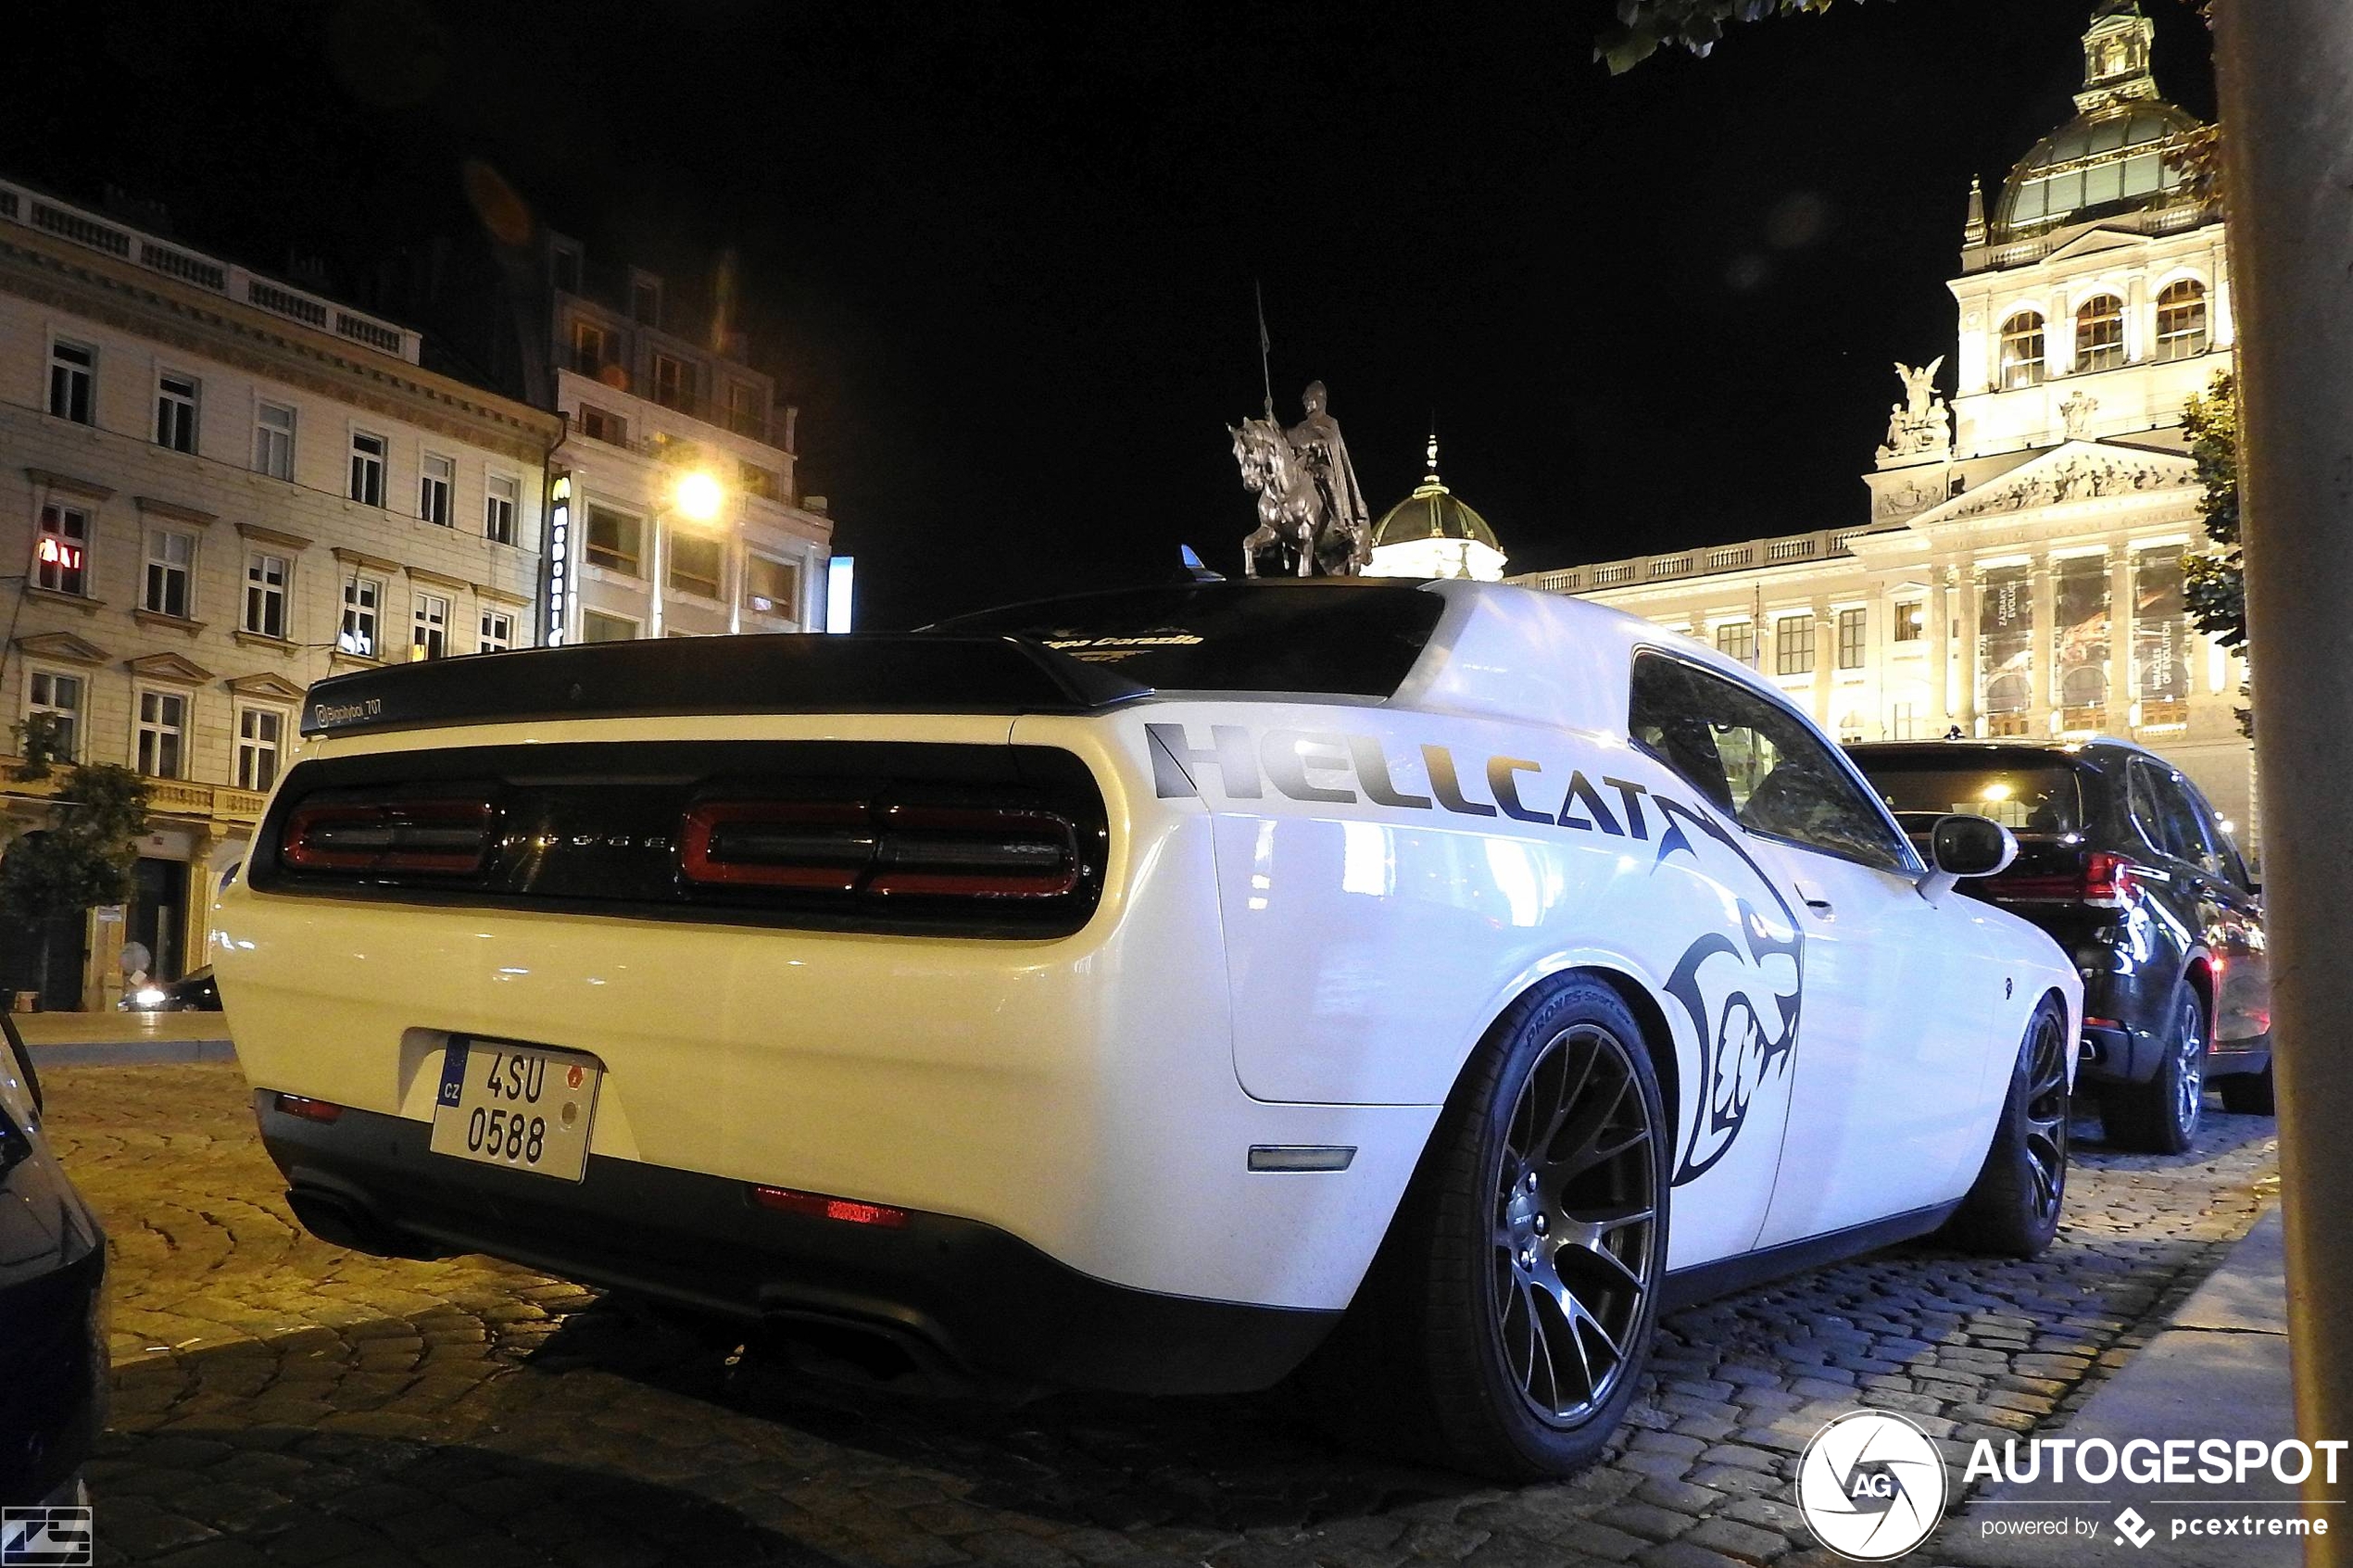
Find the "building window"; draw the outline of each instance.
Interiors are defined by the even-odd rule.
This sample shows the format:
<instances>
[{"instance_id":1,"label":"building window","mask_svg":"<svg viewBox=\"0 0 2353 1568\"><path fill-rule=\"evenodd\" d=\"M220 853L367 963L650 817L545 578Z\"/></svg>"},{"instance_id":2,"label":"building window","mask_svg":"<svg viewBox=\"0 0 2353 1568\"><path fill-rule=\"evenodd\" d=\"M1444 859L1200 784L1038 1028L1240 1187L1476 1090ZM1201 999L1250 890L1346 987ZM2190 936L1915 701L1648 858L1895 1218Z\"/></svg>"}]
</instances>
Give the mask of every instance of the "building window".
<instances>
[{"instance_id":1,"label":"building window","mask_svg":"<svg viewBox=\"0 0 2353 1568\"><path fill-rule=\"evenodd\" d=\"M192 454L196 451L198 383L195 378L171 372L158 373L157 385L156 444L171 450Z\"/></svg>"},{"instance_id":2,"label":"building window","mask_svg":"<svg viewBox=\"0 0 2353 1568\"><path fill-rule=\"evenodd\" d=\"M512 647L513 626L511 615L506 611L485 608L480 613L478 651L485 653L509 649Z\"/></svg>"},{"instance_id":3,"label":"building window","mask_svg":"<svg viewBox=\"0 0 2353 1568\"><path fill-rule=\"evenodd\" d=\"M592 643L635 640L638 634L636 622L624 618L591 609L585 611L581 641Z\"/></svg>"},{"instance_id":4,"label":"building window","mask_svg":"<svg viewBox=\"0 0 2353 1568\"><path fill-rule=\"evenodd\" d=\"M2045 320L2038 312L2025 311L2010 317L2001 327L1999 386L2006 391L2040 384L2045 377Z\"/></svg>"},{"instance_id":5,"label":"building window","mask_svg":"<svg viewBox=\"0 0 2353 1568\"><path fill-rule=\"evenodd\" d=\"M242 626L248 633L282 640L287 636L287 603L291 561L286 557L265 552L248 553Z\"/></svg>"},{"instance_id":6,"label":"building window","mask_svg":"<svg viewBox=\"0 0 2353 1568\"><path fill-rule=\"evenodd\" d=\"M1888 738L1897 740L1917 739L1916 731L1915 704L1905 702L1892 705L1889 711Z\"/></svg>"},{"instance_id":7,"label":"building window","mask_svg":"<svg viewBox=\"0 0 2353 1568\"><path fill-rule=\"evenodd\" d=\"M240 710L235 763L236 787L264 794L273 786L279 769L283 716L276 710L259 708L245 708Z\"/></svg>"},{"instance_id":8,"label":"building window","mask_svg":"<svg viewBox=\"0 0 2353 1568\"><path fill-rule=\"evenodd\" d=\"M444 596L420 594L414 597L412 611L412 658L439 659L447 653L447 632L451 602Z\"/></svg>"},{"instance_id":9,"label":"building window","mask_svg":"<svg viewBox=\"0 0 2353 1568\"><path fill-rule=\"evenodd\" d=\"M371 507L384 507L387 445L384 437L355 431L351 438L350 467L348 498Z\"/></svg>"},{"instance_id":10,"label":"building window","mask_svg":"<svg viewBox=\"0 0 2353 1568\"><path fill-rule=\"evenodd\" d=\"M1858 745L1865 740L1863 719L1859 713L1850 711L1841 717L1837 726L1838 739L1842 746Z\"/></svg>"},{"instance_id":11,"label":"building window","mask_svg":"<svg viewBox=\"0 0 2353 1568\"><path fill-rule=\"evenodd\" d=\"M799 570L798 564L754 554L747 558L745 589L748 607L756 612L796 621L799 618Z\"/></svg>"},{"instance_id":12,"label":"building window","mask_svg":"<svg viewBox=\"0 0 2353 1568\"><path fill-rule=\"evenodd\" d=\"M583 404L575 416L583 436L618 445L625 445L627 442L627 422L623 417L594 406Z\"/></svg>"},{"instance_id":13,"label":"building window","mask_svg":"<svg viewBox=\"0 0 2353 1568\"><path fill-rule=\"evenodd\" d=\"M49 366L48 411L54 416L87 426L94 422L94 401L95 348L61 340L52 343Z\"/></svg>"},{"instance_id":14,"label":"building window","mask_svg":"<svg viewBox=\"0 0 2353 1568\"><path fill-rule=\"evenodd\" d=\"M365 658L380 658L380 617L384 590L382 580L356 574L345 580L343 591L343 608L337 644L339 651Z\"/></svg>"},{"instance_id":15,"label":"building window","mask_svg":"<svg viewBox=\"0 0 2353 1568\"><path fill-rule=\"evenodd\" d=\"M1715 644L1718 652L1742 664L1754 666L1755 657L1755 627L1753 622L1744 621L1719 625L1715 632Z\"/></svg>"},{"instance_id":16,"label":"building window","mask_svg":"<svg viewBox=\"0 0 2353 1568\"><path fill-rule=\"evenodd\" d=\"M2076 369L2080 371L2106 370L2125 365L2125 350L2123 307L2120 298L2113 295L2099 295L2084 302L2076 312Z\"/></svg>"},{"instance_id":17,"label":"building window","mask_svg":"<svg viewBox=\"0 0 2353 1568\"><path fill-rule=\"evenodd\" d=\"M1923 639L1925 621L1924 603L1919 600L1896 601L1894 607L1894 624L1893 640L1896 643L1917 643Z\"/></svg>"},{"instance_id":18,"label":"building window","mask_svg":"<svg viewBox=\"0 0 2353 1568\"><path fill-rule=\"evenodd\" d=\"M690 411L693 400L693 369L688 363L672 356L657 353L652 357L654 400L664 407L682 411Z\"/></svg>"},{"instance_id":19,"label":"building window","mask_svg":"<svg viewBox=\"0 0 2353 1568\"><path fill-rule=\"evenodd\" d=\"M738 462L738 487L744 494L769 499L782 499L780 478L774 471L748 462Z\"/></svg>"},{"instance_id":20,"label":"building window","mask_svg":"<svg viewBox=\"0 0 2353 1568\"><path fill-rule=\"evenodd\" d=\"M257 405L253 466L255 470L283 480L292 480L296 415L294 408L264 401Z\"/></svg>"},{"instance_id":21,"label":"building window","mask_svg":"<svg viewBox=\"0 0 2353 1568\"><path fill-rule=\"evenodd\" d=\"M612 333L599 322L577 318L573 324L573 367L578 373L601 380L603 370L617 361Z\"/></svg>"},{"instance_id":22,"label":"building window","mask_svg":"<svg viewBox=\"0 0 2353 1568\"><path fill-rule=\"evenodd\" d=\"M455 469L455 459L428 452L423 457L420 481L419 515L421 520L440 526L449 526L451 520L451 507Z\"/></svg>"},{"instance_id":23,"label":"building window","mask_svg":"<svg viewBox=\"0 0 2353 1568\"><path fill-rule=\"evenodd\" d=\"M662 298L661 284L660 279L639 273L633 280L631 298L633 319L639 323L658 328L661 324Z\"/></svg>"},{"instance_id":24,"label":"building window","mask_svg":"<svg viewBox=\"0 0 2353 1568\"><path fill-rule=\"evenodd\" d=\"M633 576L641 576L640 562L642 522L635 517L594 504L587 508L587 540L586 558L590 565Z\"/></svg>"},{"instance_id":25,"label":"building window","mask_svg":"<svg viewBox=\"0 0 2353 1568\"><path fill-rule=\"evenodd\" d=\"M582 289L583 253L577 245L566 243L557 243L550 247L550 278L555 290L578 295Z\"/></svg>"},{"instance_id":26,"label":"building window","mask_svg":"<svg viewBox=\"0 0 2353 1568\"><path fill-rule=\"evenodd\" d=\"M170 779L182 777L187 715L187 698L181 695L144 689L138 693L138 717L135 742L137 771L149 777Z\"/></svg>"},{"instance_id":27,"label":"building window","mask_svg":"<svg viewBox=\"0 0 2353 1568\"><path fill-rule=\"evenodd\" d=\"M1837 668L1843 671L1862 669L1865 665L1865 639L1867 613L1863 608L1840 609L1837 618Z\"/></svg>"},{"instance_id":28,"label":"building window","mask_svg":"<svg viewBox=\"0 0 2353 1568\"><path fill-rule=\"evenodd\" d=\"M149 612L182 619L190 618L192 568L195 542L194 534L173 529L157 528L148 532L142 597L142 607Z\"/></svg>"},{"instance_id":29,"label":"building window","mask_svg":"<svg viewBox=\"0 0 2353 1568\"><path fill-rule=\"evenodd\" d=\"M56 721L56 759L69 762L78 760L86 682L82 675L36 670L31 672L28 697L28 715L47 715Z\"/></svg>"},{"instance_id":30,"label":"building window","mask_svg":"<svg viewBox=\"0 0 2353 1568\"><path fill-rule=\"evenodd\" d=\"M718 540L672 533L670 539L667 584L672 590L716 599L721 596L724 551Z\"/></svg>"},{"instance_id":31,"label":"building window","mask_svg":"<svg viewBox=\"0 0 2353 1568\"><path fill-rule=\"evenodd\" d=\"M2167 360L2184 358L2205 352L2208 345L2207 291L2203 284L2194 280L2182 280L2167 286L2157 297L2157 359Z\"/></svg>"},{"instance_id":32,"label":"building window","mask_svg":"<svg viewBox=\"0 0 2353 1568\"><path fill-rule=\"evenodd\" d=\"M1781 675L1810 673L1814 668L1814 623L1811 615L1798 615L1780 618L1775 621L1776 673Z\"/></svg>"},{"instance_id":33,"label":"building window","mask_svg":"<svg viewBox=\"0 0 2353 1568\"><path fill-rule=\"evenodd\" d=\"M726 395L726 418L728 428L736 433L761 439L765 435L765 409L761 390L757 384L742 382L729 382Z\"/></svg>"},{"instance_id":34,"label":"building window","mask_svg":"<svg viewBox=\"0 0 2353 1568\"><path fill-rule=\"evenodd\" d=\"M494 474L487 476L485 483L484 519L484 537L494 543L510 545L515 543L515 521L520 483L512 476Z\"/></svg>"},{"instance_id":35,"label":"building window","mask_svg":"<svg viewBox=\"0 0 2353 1568\"><path fill-rule=\"evenodd\" d=\"M89 588L87 554L91 534L91 519L86 510L53 503L43 507L35 549L34 586L52 591L87 597Z\"/></svg>"}]
</instances>

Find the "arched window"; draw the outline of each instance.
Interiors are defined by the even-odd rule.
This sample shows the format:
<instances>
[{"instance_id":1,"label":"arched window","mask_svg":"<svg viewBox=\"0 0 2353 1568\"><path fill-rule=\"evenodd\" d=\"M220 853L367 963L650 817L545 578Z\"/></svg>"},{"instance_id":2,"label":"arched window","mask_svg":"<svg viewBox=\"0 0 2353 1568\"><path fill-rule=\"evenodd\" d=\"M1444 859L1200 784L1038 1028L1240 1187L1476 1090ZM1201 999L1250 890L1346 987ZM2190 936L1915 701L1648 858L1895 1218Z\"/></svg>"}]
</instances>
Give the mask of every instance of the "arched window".
<instances>
[{"instance_id":1,"label":"arched window","mask_svg":"<svg viewBox=\"0 0 2353 1568\"><path fill-rule=\"evenodd\" d=\"M2156 358L2162 360L2185 358L2207 351L2209 338L2206 285L2196 281L2185 279L2170 284L2158 296Z\"/></svg>"},{"instance_id":2,"label":"arched window","mask_svg":"<svg viewBox=\"0 0 2353 1568\"><path fill-rule=\"evenodd\" d=\"M1998 385L2005 390L2027 387L2042 383L2045 370L2045 319L2035 311L2023 311L2007 319L2001 327Z\"/></svg>"},{"instance_id":3,"label":"arched window","mask_svg":"<svg viewBox=\"0 0 2353 1568\"><path fill-rule=\"evenodd\" d=\"M2115 295L2102 294L2085 301L2076 311L2076 368L2078 371L2100 370L2120 367L2126 363L2122 300Z\"/></svg>"}]
</instances>

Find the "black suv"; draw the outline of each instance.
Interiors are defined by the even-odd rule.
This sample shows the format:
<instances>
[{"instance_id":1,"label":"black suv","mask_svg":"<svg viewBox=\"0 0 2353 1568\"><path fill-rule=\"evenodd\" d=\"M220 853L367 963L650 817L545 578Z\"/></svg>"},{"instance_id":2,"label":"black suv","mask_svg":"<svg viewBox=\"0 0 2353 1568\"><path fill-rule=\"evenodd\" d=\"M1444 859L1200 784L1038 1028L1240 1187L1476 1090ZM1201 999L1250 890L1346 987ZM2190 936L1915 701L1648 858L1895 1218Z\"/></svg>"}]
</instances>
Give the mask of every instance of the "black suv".
<instances>
[{"instance_id":1,"label":"black suv","mask_svg":"<svg viewBox=\"0 0 2353 1568\"><path fill-rule=\"evenodd\" d=\"M1847 748L1908 833L1923 835L1940 815L1960 811L1987 816L2012 829L2020 851L2008 872L1962 887L2043 927L2070 953L2083 978L2085 1019L2080 1084L2098 1102L2108 1138L2122 1147L2170 1153L2186 1149L2196 1130L2205 1086L2212 1080L2230 1111L2272 1113L2270 978L2260 898L2224 823L2179 769L2132 743L2097 738L2082 744L1957 741L1862 745Z\"/></svg>"}]
</instances>

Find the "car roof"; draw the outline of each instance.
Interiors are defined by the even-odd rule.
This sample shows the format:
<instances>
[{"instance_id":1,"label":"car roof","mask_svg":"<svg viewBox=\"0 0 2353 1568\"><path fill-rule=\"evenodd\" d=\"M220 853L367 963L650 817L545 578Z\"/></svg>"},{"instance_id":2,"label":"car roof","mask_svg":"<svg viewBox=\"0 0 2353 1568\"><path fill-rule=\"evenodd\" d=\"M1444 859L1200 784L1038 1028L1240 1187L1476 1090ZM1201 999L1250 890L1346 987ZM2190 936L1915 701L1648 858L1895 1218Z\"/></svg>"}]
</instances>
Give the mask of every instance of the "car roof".
<instances>
[{"instance_id":1,"label":"car roof","mask_svg":"<svg viewBox=\"0 0 2353 1568\"><path fill-rule=\"evenodd\" d=\"M2095 736L2087 739L2069 741L2007 738L1852 743L1844 747L1861 767L1880 759L1944 760L1975 766L1996 765L2023 766L2074 762L2097 763L2112 756L2142 755L2162 763L2164 759L2139 744L2107 736Z\"/></svg>"}]
</instances>

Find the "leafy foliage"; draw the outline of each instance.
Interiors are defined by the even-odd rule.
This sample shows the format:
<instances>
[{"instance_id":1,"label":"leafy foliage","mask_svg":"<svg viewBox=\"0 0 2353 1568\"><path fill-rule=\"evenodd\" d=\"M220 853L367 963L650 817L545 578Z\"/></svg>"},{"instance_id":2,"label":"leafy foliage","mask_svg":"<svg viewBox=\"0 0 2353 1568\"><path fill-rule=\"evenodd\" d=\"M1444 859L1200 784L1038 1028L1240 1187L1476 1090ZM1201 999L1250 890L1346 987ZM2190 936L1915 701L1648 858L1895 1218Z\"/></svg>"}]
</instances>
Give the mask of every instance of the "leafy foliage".
<instances>
[{"instance_id":1,"label":"leafy foliage","mask_svg":"<svg viewBox=\"0 0 2353 1568\"><path fill-rule=\"evenodd\" d=\"M1816 13L1829 9L1835 0L1619 0L1617 11L1621 26L1601 37L1595 57L1604 62L1613 74L1625 72L1666 44L1680 47L1705 57L1720 39L1726 23L1752 21L1773 16Z\"/></svg>"},{"instance_id":2,"label":"leafy foliage","mask_svg":"<svg viewBox=\"0 0 2353 1568\"><path fill-rule=\"evenodd\" d=\"M19 782L38 782L51 777L64 746L64 722L61 716L56 713L38 712L29 715L25 721L12 727L19 743L20 761L12 774Z\"/></svg>"},{"instance_id":3,"label":"leafy foliage","mask_svg":"<svg viewBox=\"0 0 2353 1568\"><path fill-rule=\"evenodd\" d=\"M2215 374L2205 395L2190 397L2183 409L2183 423L2201 489L2199 507L2204 531L2214 548L2184 555L2184 601L2195 625L2227 647L2244 647L2247 636L2239 493L2239 421L2233 376L2226 370ZM2237 714L2241 731L2252 736L2252 709L2242 707Z\"/></svg>"},{"instance_id":4,"label":"leafy foliage","mask_svg":"<svg viewBox=\"0 0 2353 1568\"><path fill-rule=\"evenodd\" d=\"M0 859L0 912L37 924L99 905L123 902L132 891L138 836L145 831L148 801L147 785L131 770L112 764L93 764L75 769L69 790L54 797L55 818L50 827L19 837Z\"/></svg>"}]
</instances>

